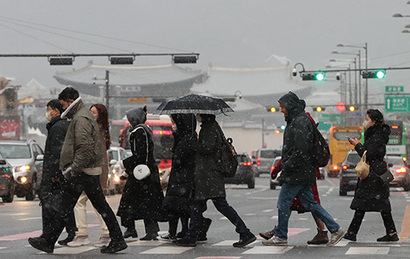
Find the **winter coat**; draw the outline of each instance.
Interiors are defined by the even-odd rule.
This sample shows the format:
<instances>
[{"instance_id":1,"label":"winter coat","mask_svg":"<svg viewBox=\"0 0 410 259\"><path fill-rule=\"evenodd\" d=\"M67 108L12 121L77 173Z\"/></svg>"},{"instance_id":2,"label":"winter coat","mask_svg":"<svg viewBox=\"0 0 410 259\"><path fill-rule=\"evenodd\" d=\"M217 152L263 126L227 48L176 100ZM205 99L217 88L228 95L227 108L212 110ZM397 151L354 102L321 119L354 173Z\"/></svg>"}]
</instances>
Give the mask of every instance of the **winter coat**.
<instances>
[{"instance_id":1,"label":"winter coat","mask_svg":"<svg viewBox=\"0 0 410 259\"><path fill-rule=\"evenodd\" d=\"M313 133L314 127L312 122L308 116L304 111L305 105L294 93L290 92L279 99L279 101L289 113L285 119L287 123L284 133L283 141L282 158L281 164L282 168L281 181L284 183L296 185L313 185L316 181L316 170L312 162L313 161L311 153L313 145Z\"/></svg>"},{"instance_id":2,"label":"winter coat","mask_svg":"<svg viewBox=\"0 0 410 259\"><path fill-rule=\"evenodd\" d=\"M101 175L102 169L104 152L101 148L101 141L99 128L94 116L91 113L85 106L79 97L72 103L62 115L63 119L65 114L70 120L67 132L62 149L60 159L60 169L63 170L71 166L73 173L78 173L83 172L89 175Z\"/></svg>"},{"instance_id":3,"label":"winter coat","mask_svg":"<svg viewBox=\"0 0 410 259\"><path fill-rule=\"evenodd\" d=\"M130 140L132 155L122 161L128 175L124 188L117 215L121 217L131 218L135 220L142 219L150 219L160 221L166 221L165 212L162 207L163 198L164 198L160 182L158 168L155 162L154 155L154 145L152 139L152 132L150 128L144 124L141 124L145 121L145 117L140 118L140 120L135 120L134 116L133 119L134 125L130 124L134 129L130 135ZM133 174L133 169L139 164L146 164L150 170L150 174L147 178L140 180L136 179ZM136 113L126 115L131 123L130 117ZM147 154L147 143L148 145L148 164L146 160ZM135 125L135 123L142 123L140 124Z\"/></svg>"},{"instance_id":4,"label":"winter coat","mask_svg":"<svg viewBox=\"0 0 410 259\"><path fill-rule=\"evenodd\" d=\"M177 131L173 133L174 139L172 162L172 166L169 179L167 191L163 204L168 213L171 217L188 216L190 215L190 198L193 187L196 155L196 146L197 136L195 131L196 125L195 117L190 114L179 114L177 115L172 115L172 117L177 126Z\"/></svg>"},{"instance_id":5,"label":"winter coat","mask_svg":"<svg viewBox=\"0 0 410 259\"><path fill-rule=\"evenodd\" d=\"M57 116L48 123L47 123L46 127L48 131L48 134L45 145L44 156L43 171L41 185L41 191L43 195L52 192L53 188L53 183L51 177L56 178L62 180L63 178L61 171L59 168L60 155L66 134L68 126L67 120L64 120Z\"/></svg>"},{"instance_id":6,"label":"winter coat","mask_svg":"<svg viewBox=\"0 0 410 259\"><path fill-rule=\"evenodd\" d=\"M391 207L389 199L389 185L384 183L379 176L387 171L387 166L383 159L386 152L386 145L389 139L390 129L388 125L384 124L383 125L375 124L374 126L370 127L365 131L364 138L364 145L360 144L355 145L355 149L361 157L366 149L367 150L366 157L369 163L370 169L370 173L368 177L362 180L358 178L358 182L350 208L354 210L371 211L385 211L383 212L391 211Z\"/></svg>"},{"instance_id":7,"label":"winter coat","mask_svg":"<svg viewBox=\"0 0 410 259\"><path fill-rule=\"evenodd\" d=\"M224 179L222 175L217 162L221 152L222 141L221 130L218 124L213 116L202 122L198 140L196 160L196 166L194 178L194 188L195 200L203 200L221 197L226 197L224 182Z\"/></svg>"}]
</instances>

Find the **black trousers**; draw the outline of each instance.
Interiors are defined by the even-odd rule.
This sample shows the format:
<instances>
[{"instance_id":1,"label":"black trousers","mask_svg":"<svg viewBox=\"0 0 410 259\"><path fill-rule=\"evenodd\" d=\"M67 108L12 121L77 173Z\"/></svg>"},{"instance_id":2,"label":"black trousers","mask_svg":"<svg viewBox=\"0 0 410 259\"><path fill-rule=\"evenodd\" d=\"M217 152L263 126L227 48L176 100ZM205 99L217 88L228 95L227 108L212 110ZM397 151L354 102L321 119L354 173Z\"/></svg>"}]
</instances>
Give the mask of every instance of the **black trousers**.
<instances>
[{"instance_id":1,"label":"black trousers","mask_svg":"<svg viewBox=\"0 0 410 259\"><path fill-rule=\"evenodd\" d=\"M348 233L352 233L357 234L361 225L363 219L365 214L365 211L356 210L353 218L348 230ZM381 212L381 216L386 230L386 234L396 233L396 230L391 211L387 211L389 212Z\"/></svg>"},{"instance_id":2,"label":"black trousers","mask_svg":"<svg viewBox=\"0 0 410 259\"><path fill-rule=\"evenodd\" d=\"M62 217L55 219L54 224L53 231L47 235L42 236L50 243L54 245L61 233L66 223L64 220L68 214L72 213L75 205L80 195L84 191L94 207L102 217L107 226L112 241L120 241L124 240L121 230L115 215L106 200L101 187L100 184L99 176L88 175L84 173L80 173L78 176L68 179L65 189L66 195L64 195L62 199L63 201L61 205Z\"/></svg>"},{"instance_id":3,"label":"black trousers","mask_svg":"<svg viewBox=\"0 0 410 259\"><path fill-rule=\"evenodd\" d=\"M152 219L143 219L144 223L145 230L147 235L152 235L157 236L160 229L159 230L159 225L157 221ZM129 217L121 217L121 220L122 226L126 227L128 229L135 229L135 219L131 216Z\"/></svg>"}]
</instances>

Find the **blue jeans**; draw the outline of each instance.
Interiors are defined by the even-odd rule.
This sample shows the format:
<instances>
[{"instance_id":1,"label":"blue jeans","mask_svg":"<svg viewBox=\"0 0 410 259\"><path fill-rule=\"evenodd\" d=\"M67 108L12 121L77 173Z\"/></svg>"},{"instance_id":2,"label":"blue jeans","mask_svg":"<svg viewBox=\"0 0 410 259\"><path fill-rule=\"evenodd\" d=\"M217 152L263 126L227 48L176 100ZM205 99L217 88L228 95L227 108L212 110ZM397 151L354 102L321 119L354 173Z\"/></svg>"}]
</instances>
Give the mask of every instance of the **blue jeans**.
<instances>
[{"instance_id":1,"label":"blue jeans","mask_svg":"<svg viewBox=\"0 0 410 259\"><path fill-rule=\"evenodd\" d=\"M315 216L322 220L330 232L333 233L337 231L340 227L331 216L319 203L315 201L313 197L312 186L310 185L292 185L284 183L281 188L279 196L278 205L278 216L279 222L275 230L275 236L282 238L287 239L288 229L288 223L290 214L290 210L293 199L299 194L300 200L303 206Z\"/></svg>"}]
</instances>

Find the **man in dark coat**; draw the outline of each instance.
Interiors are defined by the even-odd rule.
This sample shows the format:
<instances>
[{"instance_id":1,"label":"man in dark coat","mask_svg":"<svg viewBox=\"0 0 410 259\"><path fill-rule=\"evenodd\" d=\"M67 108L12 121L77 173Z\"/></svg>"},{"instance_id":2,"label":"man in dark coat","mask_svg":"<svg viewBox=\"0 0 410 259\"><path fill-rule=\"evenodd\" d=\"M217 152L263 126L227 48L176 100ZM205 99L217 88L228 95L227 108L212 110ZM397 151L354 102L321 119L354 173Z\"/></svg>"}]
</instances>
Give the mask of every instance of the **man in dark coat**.
<instances>
[{"instance_id":1,"label":"man in dark coat","mask_svg":"<svg viewBox=\"0 0 410 259\"><path fill-rule=\"evenodd\" d=\"M395 241L399 240L393 218L391 212L391 205L389 199L389 183L384 183L380 176L387 171L387 166L384 158L386 151L386 145L389 139L390 131L390 126L384 123L383 116L380 110L368 109L365 123L364 144L363 146L357 138L349 138L349 142L353 145L360 156L362 156L366 150L366 159L369 163L370 171L368 177L362 180L358 179L354 197L351 204L350 208L356 211L345 238L356 242L356 236L359 230L362 221L366 212L372 211L376 212L380 212L386 229L386 235L377 239L378 242Z\"/></svg>"},{"instance_id":2,"label":"man in dark coat","mask_svg":"<svg viewBox=\"0 0 410 259\"><path fill-rule=\"evenodd\" d=\"M177 245L182 246L196 246L197 237L203 224L204 217L202 215L206 208L207 199L211 199L217 210L226 217L236 228L236 232L240 234L239 241L233 244L234 247L244 247L257 239L250 231L233 207L227 203L225 190L224 181L219 164L222 163L221 158L221 150L223 138L223 133L219 125L215 119L215 115L204 114L200 114L197 119L201 122L201 128L197 147L196 166L194 178L194 203L191 212L191 219L188 232L184 238L177 241Z\"/></svg>"},{"instance_id":3,"label":"man in dark coat","mask_svg":"<svg viewBox=\"0 0 410 259\"><path fill-rule=\"evenodd\" d=\"M47 104L46 118L49 122L46 126L48 133L45 145L43 171L40 192L42 208L43 233L42 237L50 234L53 228L53 219L61 216L59 205L61 202L61 196L64 192L62 186L64 178L60 169L59 168L60 154L64 141L68 126L67 120L60 117L63 110L61 104L58 99L52 99ZM76 225L73 211L65 218L66 226L66 230L68 235L66 239L58 241L60 245L65 245L74 239L76 229Z\"/></svg>"},{"instance_id":4,"label":"man in dark coat","mask_svg":"<svg viewBox=\"0 0 410 259\"><path fill-rule=\"evenodd\" d=\"M312 186L316 180L316 171L312 161L313 159L311 152L313 145L313 135L314 125L304 110L304 101L300 100L295 93L290 92L279 99L281 111L284 115L287 125L284 132L284 136L282 154L282 174L281 179L283 183L279 196L278 205L278 215L279 221L275 231L275 235L267 241L263 241L263 245L287 245L288 224L291 205L294 198L299 195L302 205L315 216L324 222L326 226L331 233L331 239L327 245L332 246L339 242L343 237L345 232L313 197Z\"/></svg>"},{"instance_id":5,"label":"man in dark coat","mask_svg":"<svg viewBox=\"0 0 410 259\"><path fill-rule=\"evenodd\" d=\"M124 233L125 238L138 236L135 227L135 220L143 219L147 235L139 240L157 240L159 228L157 221L167 221L162 205L163 199L164 198L160 181L158 169L154 157L154 145L152 139L152 132L150 128L143 123L146 121L146 107L130 109L126 112L127 118L132 127L132 131L130 135L130 140L131 150L133 155L119 162L128 175L121 199L117 215L121 217L121 224L128 229ZM146 178L138 181L133 174L134 168L140 164L146 164L150 170L150 175Z\"/></svg>"}]
</instances>

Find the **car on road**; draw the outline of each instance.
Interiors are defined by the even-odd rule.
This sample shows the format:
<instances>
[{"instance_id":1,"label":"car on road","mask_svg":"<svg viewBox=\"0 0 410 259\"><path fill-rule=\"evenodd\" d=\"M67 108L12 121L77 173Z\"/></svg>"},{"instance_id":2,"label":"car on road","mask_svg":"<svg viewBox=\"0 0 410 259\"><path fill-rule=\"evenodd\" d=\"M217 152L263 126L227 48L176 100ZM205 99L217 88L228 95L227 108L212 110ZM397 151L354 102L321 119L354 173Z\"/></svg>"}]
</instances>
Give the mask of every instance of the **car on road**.
<instances>
[{"instance_id":1,"label":"car on road","mask_svg":"<svg viewBox=\"0 0 410 259\"><path fill-rule=\"evenodd\" d=\"M43 165L44 153L40 146L33 140L0 140L0 152L13 168L13 176L15 184L15 193L17 197L25 197L26 200L33 200L40 189L41 180L43 169Z\"/></svg>"},{"instance_id":2,"label":"car on road","mask_svg":"<svg viewBox=\"0 0 410 259\"><path fill-rule=\"evenodd\" d=\"M387 156L386 155L385 160L388 165L389 171L393 174L394 178L390 183L390 187L402 187L405 191L409 191L410 189L410 174L409 169L406 164L400 156Z\"/></svg>"},{"instance_id":3,"label":"car on road","mask_svg":"<svg viewBox=\"0 0 410 259\"><path fill-rule=\"evenodd\" d=\"M14 181L13 172L13 168L1 154L0 155L0 197L2 198L3 202L12 202L14 197L15 184Z\"/></svg>"},{"instance_id":4,"label":"car on road","mask_svg":"<svg viewBox=\"0 0 410 259\"><path fill-rule=\"evenodd\" d=\"M279 183L278 179L280 175L281 171L280 171L276 177L275 179L271 179L271 177L269 177L270 181L270 189L274 190L278 186L280 186L280 181ZM274 160L271 167L271 172L273 171L281 159L281 156L277 156Z\"/></svg>"},{"instance_id":5,"label":"car on road","mask_svg":"<svg viewBox=\"0 0 410 259\"><path fill-rule=\"evenodd\" d=\"M361 158L357 152L353 150L349 150L347 154L344 161L341 166L340 172L339 173L340 177L339 194L341 196L346 196L348 191L352 191L355 190L357 184L358 178L357 174L356 173L355 168L357 164L360 160Z\"/></svg>"},{"instance_id":6,"label":"car on road","mask_svg":"<svg viewBox=\"0 0 410 259\"><path fill-rule=\"evenodd\" d=\"M270 149L262 148L264 149L259 149L255 152L253 157L251 158L255 161L256 159L257 171L257 175L255 176L259 177L261 173L262 174L270 174L271 170L270 170L273 163L273 161L277 156L281 156L281 150L274 149Z\"/></svg>"},{"instance_id":7,"label":"car on road","mask_svg":"<svg viewBox=\"0 0 410 259\"><path fill-rule=\"evenodd\" d=\"M234 177L230 178L223 178L225 179L225 183L232 184L247 184L249 189L251 189L255 188L255 181L256 169L252 162L251 158L250 157L247 153L239 153L237 154L238 166Z\"/></svg>"},{"instance_id":8,"label":"car on road","mask_svg":"<svg viewBox=\"0 0 410 259\"><path fill-rule=\"evenodd\" d=\"M123 188L125 184L125 182L124 177L120 177L125 175L127 175L124 170L120 167L120 161L128 157L127 152L124 148L120 147L110 147L110 148L107 152L109 164L108 182L108 186L109 194L113 195L117 193L122 193Z\"/></svg>"}]
</instances>

